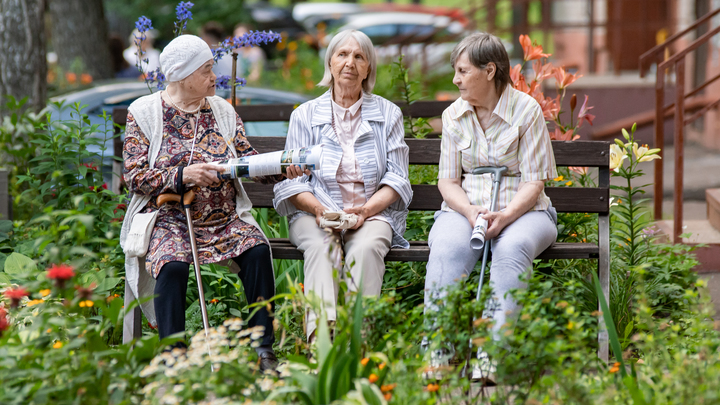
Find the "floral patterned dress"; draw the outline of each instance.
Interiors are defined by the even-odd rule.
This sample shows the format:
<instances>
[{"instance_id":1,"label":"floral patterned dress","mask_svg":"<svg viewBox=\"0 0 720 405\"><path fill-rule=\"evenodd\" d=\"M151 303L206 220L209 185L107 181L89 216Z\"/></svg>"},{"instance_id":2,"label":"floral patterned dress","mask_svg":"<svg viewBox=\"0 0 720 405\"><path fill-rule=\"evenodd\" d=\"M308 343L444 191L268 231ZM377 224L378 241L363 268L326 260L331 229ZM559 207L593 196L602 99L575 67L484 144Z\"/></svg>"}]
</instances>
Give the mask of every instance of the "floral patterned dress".
<instances>
[{"instance_id":1,"label":"floral patterned dress","mask_svg":"<svg viewBox=\"0 0 720 405\"><path fill-rule=\"evenodd\" d=\"M164 193L175 193L179 166L188 166L193 141L195 116L180 111L163 101L163 132L162 143L153 169L149 168L149 139L142 131L132 114L128 114L123 154L124 164L124 177L131 191L141 195L157 196ZM200 264L214 263L236 257L252 247L265 243L262 231L240 219L236 211L236 191L232 180L225 180L207 187L193 187L196 195L191 207L192 217L198 250L198 259ZM152 234L146 258L146 269L156 279L164 264L173 261L192 263L192 252L184 210L180 204L174 202L158 207L155 199L151 199L141 213L160 210ZM228 144L223 138L211 109L207 107L200 110L192 164L216 162L233 157ZM234 144L238 157L258 154L247 141L242 121L238 116ZM280 178L259 179L264 182L276 182Z\"/></svg>"}]
</instances>

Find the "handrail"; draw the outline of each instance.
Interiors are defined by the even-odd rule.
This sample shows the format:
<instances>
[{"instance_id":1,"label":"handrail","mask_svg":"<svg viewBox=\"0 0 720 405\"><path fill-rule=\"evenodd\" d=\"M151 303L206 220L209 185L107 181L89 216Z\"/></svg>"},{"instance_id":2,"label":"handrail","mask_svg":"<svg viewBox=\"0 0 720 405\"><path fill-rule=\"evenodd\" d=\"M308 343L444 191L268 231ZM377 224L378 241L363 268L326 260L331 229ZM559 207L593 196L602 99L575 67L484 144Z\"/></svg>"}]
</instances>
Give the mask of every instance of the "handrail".
<instances>
[{"instance_id":1,"label":"handrail","mask_svg":"<svg viewBox=\"0 0 720 405\"><path fill-rule=\"evenodd\" d=\"M720 78L719 74L705 81L696 88L686 94L685 87L686 56L700 47L720 32L720 26L710 30L696 39L683 49L663 61L664 51L673 41L690 32L720 13L720 8L708 13L686 29L672 36L666 41L642 55L639 62L641 78L644 74L643 63L654 56L657 63L655 88L656 94L654 147L660 149L660 158L664 156L664 123L667 107L674 108L674 168L673 217L672 240L675 243L681 242L683 215L684 136L684 126L703 115L712 108L717 108L720 104L720 99L706 97L707 104L689 117L685 117L686 111L690 110L686 104L686 99L697 94L703 89ZM653 198L654 217L657 221L662 218L663 181L663 160L654 160L654 194ZM675 70L675 102L665 106L665 79L666 71L672 66Z\"/></svg>"},{"instance_id":2,"label":"handrail","mask_svg":"<svg viewBox=\"0 0 720 405\"><path fill-rule=\"evenodd\" d=\"M687 28L686 29L671 36L664 42L654 47L641 55L639 62L639 69L641 78L645 77L646 69L643 69L643 66L646 61L656 56L662 52L673 42L683 36L699 27L702 24L708 21L720 12L720 8L716 9L716 10L709 12Z\"/></svg>"}]
</instances>

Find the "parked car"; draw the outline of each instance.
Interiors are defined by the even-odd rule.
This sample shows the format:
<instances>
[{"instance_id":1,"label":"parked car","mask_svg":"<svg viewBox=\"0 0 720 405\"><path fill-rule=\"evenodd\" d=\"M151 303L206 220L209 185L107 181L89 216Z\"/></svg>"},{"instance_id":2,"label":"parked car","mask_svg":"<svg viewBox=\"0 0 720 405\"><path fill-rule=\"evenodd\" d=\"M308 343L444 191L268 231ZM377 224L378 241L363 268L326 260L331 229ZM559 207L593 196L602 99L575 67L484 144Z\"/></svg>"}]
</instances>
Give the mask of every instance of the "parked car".
<instances>
[{"instance_id":1,"label":"parked car","mask_svg":"<svg viewBox=\"0 0 720 405\"><path fill-rule=\"evenodd\" d=\"M83 107L80 112L88 115L91 124L100 124L102 132L104 121L101 117L104 111L111 116L114 109L118 107L126 107L139 97L151 94L145 82L109 81L88 89L65 94L51 99L51 102L63 102L66 108L59 110L51 105L52 120L65 119L71 119L72 110L71 106L76 103L80 103ZM237 96L241 104L280 104L289 103L298 104L309 100L306 96L290 92L251 87L244 87L238 91ZM287 121L269 121L267 122L248 122L244 124L248 136L285 136L287 132ZM101 132L97 133L97 137L107 139L104 146L104 153L107 158L103 161L103 166L112 167L113 143L113 130L111 120L106 133ZM222 97L230 98L229 90L218 90L217 94ZM92 146L90 151L100 154L103 149Z\"/></svg>"},{"instance_id":2,"label":"parked car","mask_svg":"<svg viewBox=\"0 0 720 405\"><path fill-rule=\"evenodd\" d=\"M349 29L354 29L364 32L372 41L376 48L380 63L389 63L397 59L400 53L404 54L406 63L420 62L428 69L450 70L449 56L457 41L468 33L462 23L444 15L437 15L429 13L405 12L367 12L343 16L344 24L338 28L337 32Z\"/></svg>"},{"instance_id":3,"label":"parked car","mask_svg":"<svg viewBox=\"0 0 720 405\"><path fill-rule=\"evenodd\" d=\"M316 32L318 24L324 24L326 30L333 30L344 23L343 17L350 14L360 13L367 10L361 5L356 3L310 3L306 2L297 4L293 7L292 14L293 18L304 27L307 32L312 33Z\"/></svg>"}]
</instances>

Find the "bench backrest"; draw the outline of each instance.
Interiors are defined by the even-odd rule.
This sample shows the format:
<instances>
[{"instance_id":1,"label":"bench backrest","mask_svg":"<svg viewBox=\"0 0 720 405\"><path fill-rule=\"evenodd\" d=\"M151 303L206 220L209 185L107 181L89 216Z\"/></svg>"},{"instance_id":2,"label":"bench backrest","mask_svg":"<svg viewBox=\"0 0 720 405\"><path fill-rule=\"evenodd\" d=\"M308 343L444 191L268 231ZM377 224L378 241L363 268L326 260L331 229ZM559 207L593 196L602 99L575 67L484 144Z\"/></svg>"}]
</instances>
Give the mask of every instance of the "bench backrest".
<instances>
[{"instance_id":1,"label":"bench backrest","mask_svg":"<svg viewBox=\"0 0 720 405\"><path fill-rule=\"evenodd\" d=\"M557 166L586 167L599 167L598 187L593 188L563 187L546 187L546 192L559 212L579 212L607 214L609 210L609 186L610 182L609 153L610 142L604 141L552 141ZM296 105L290 104L275 104L271 105L240 105L235 108L244 122L288 121ZM440 139L422 139L406 138L409 149L409 161L411 165L438 165L440 154ZM409 210L436 210L440 208L442 197L435 185L413 185L414 197ZM443 110L453 102L450 101L419 101L408 106L403 103L396 103L402 109L405 116L430 118L440 116ZM272 186L249 182L243 184L254 206L260 208L271 208L273 196ZM285 137L258 137L248 136L248 140L253 147L261 153L282 150L285 146ZM123 107L113 110L113 120L116 124L125 125L127 109ZM122 141L118 136L115 143L115 156L122 156Z\"/></svg>"}]
</instances>

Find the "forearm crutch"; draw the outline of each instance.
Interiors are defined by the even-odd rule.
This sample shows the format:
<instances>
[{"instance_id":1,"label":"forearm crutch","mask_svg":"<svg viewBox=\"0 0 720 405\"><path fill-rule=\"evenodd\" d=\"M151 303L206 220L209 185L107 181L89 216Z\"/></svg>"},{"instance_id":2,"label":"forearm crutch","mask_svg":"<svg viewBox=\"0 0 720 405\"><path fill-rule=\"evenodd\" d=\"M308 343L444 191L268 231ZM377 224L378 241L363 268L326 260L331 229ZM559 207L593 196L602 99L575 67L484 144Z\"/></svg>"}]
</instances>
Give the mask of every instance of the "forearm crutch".
<instances>
[{"instance_id":1,"label":"forearm crutch","mask_svg":"<svg viewBox=\"0 0 720 405\"><path fill-rule=\"evenodd\" d=\"M495 212L497 208L497 203L500 185L502 177L508 170L507 166L495 167L485 166L487 167L480 167L473 169L472 174L475 175L479 175L489 173L492 175L492 179L493 185L491 205L489 211L491 212ZM486 269L487 261L490 249L490 241L486 239L483 249L483 254L481 267L481 271L476 300L480 300L481 296L481 292L484 280L484 274Z\"/></svg>"},{"instance_id":2,"label":"forearm crutch","mask_svg":"<svg viewBox=\"0 0 720 405\"><path fill-rule=\"evenodd\" d=\"M486 166L473 169L472 174L478 175L490 173L492 177L493 187L491 201L490 212L495 212L497 208L497 203L500 184L503 176L508 170L507 166L495 167ZM483 247L483 254L481 266L481 270L476 300L480 301L482 289L484 282L484 276L487 264L487 261L490 249L491 240L486 240ZM479 359L482 352L482 348L478 347L477 355ZM483 373L482 368L480 373Z\"/></svg>"},{"instance_id":3,"label":"forearm crutch","mask_svg":"<svg viewBox=\"0 0 720 405\"><path fill-rule=\"evenodd\" d=\"M185 211L189 236L193 258L194 269L198 287L201 312L206 339L206 345L208 345L208 354L210 357L209 342L207 341L209 330L209 324L203 286L202 283L201 272L198 257L198 253L191 212L191 204L195 197L194 191L190 190L185 192L182 199L180 195L168 193L157 196L157 204L159 208L164 204L170 202L177 202L181 203ZM210 362L212 371L215 371L211 361Z\"/></svg>"}]
</instances>

